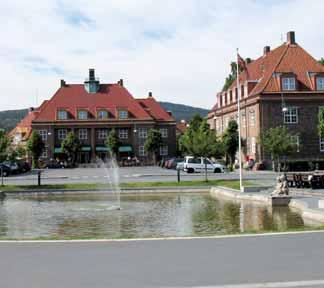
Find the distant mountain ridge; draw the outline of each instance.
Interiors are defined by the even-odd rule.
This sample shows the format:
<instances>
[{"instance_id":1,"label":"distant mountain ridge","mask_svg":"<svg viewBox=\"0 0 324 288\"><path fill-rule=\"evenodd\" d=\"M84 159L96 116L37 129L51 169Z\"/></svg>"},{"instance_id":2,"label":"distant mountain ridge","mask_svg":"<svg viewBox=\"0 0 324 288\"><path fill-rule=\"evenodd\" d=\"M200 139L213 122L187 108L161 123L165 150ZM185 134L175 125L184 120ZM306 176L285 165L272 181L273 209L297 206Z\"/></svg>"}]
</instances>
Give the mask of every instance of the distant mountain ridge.
<instances>
[{"instance_id":1,"label":"distant mountain ridge","mask_svg":"<svg viewBox=\"0 0 324 288\"><path fill-rule=\"evenodd\" d=\"M208 111L207 109L199 108L181 104L177 104L168 102L159 102L164 109L172 112L173 117L179 122L183 120L189 121L194 114L198 113L203 117L207 115ZM5 129L7 132L14 128L21 119L28 113L28 109L20 109L18 110L12 110L0 111L0 129Z\"/></svg>"}]
</instances>

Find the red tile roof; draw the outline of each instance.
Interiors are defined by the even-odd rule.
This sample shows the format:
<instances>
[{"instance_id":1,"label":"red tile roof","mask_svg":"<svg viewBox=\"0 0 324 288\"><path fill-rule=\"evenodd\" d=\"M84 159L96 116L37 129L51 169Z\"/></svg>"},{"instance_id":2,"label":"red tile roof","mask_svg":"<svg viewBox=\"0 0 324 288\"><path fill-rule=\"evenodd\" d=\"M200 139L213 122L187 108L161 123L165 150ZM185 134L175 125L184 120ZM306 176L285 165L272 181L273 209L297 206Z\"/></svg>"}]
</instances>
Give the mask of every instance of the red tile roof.
<instances>
[{"instance_id":1,"label":"red tile roof","mask_svg":"<svg viewBox=\"0 0 324 288\"><path fill-rule=\"evenodd\" d=\"M116 116L116 112L118 108L123 108L127 109L131 116L136 119L148 120L152 120L152 118L148 112L134 99L127 89L117 84L101 84L98 93L88 93L85 89L83 84L70 84L65 87L61 87L54 95L40 110L39 114L35 120L35 122L42 121L54 121L56 118L57 109L64 108L71 114L72 118L76 118L78 109L86 108L94 117L97 113L97 109L104 108L108 110L113 116Z\"/></svg>"},{"instance_id":2,"label":"red tile roof","mask_svg":"<svg viewBox=\"0 0 324 288\"><path fill-rule=\"evenodd\" d=\"M299 91L309 91L314 90L314 88L309 77L309 72L318 73L324 73L324 66L320 65L310 54L297 44L284 43L284 44L269 52L248 64L247 65L247 69L239 74L239 79L241 86L247 81L253 81L257 82L254 88L249 92L249 96L263 93L280 92L280 88L276 79L276 77L272 77L277 73L291 73L296 76L298 88ZM230 87L229 90L236 88L236 81L234 81ZM218 108L216 103L211 110L212 111Z\"/></svg>"},{"instance_id":3,"label":"red tile roof","mask_svg":"<svg viewBox=\"0 0 324 288\"><path fill-rule=\"evenodd\" d=\"M175 121L173 117L156 101L154 97L147 97L149 98L141 99L136 99L141 106L142 107L144 108L146 112L150 114L150 116L156 120L171 121Z\"/></svg>"}]
</instances>

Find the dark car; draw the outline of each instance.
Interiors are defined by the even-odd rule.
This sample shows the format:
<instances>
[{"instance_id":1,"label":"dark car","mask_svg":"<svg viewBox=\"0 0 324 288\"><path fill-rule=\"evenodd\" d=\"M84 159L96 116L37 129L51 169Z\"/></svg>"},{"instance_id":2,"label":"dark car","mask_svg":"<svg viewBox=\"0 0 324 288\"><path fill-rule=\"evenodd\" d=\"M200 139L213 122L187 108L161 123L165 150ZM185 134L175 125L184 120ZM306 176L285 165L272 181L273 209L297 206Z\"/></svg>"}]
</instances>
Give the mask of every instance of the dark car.
<instances>
[{"instance_id":1,"label":"dark car","mask_svg":"<svg viewBox=\"0 0 324 288\"><path fill-rule=\"evenodd\" d=\"M9 176L11 174L11 170L10 167L9 167L6 165L2 163L0 163L0 175L1 177L1 173L2 171L2 176L5 177Z\"/></svg>"},{"instance_id":2,"label":"dark car","mask_svg":"<svg viewBox=\"0 0 324 288\"><path fill-rule=\"evenodd\" d=\"M17 162L19 168L19 172L24 173L31 170L31 167L29 163L28 162L20 161L21 162Z\"/></svg>"},{"instance_id":3,"label":"dark car","mask_svg":"<svg viewBox=\"0 0 324 288\"><path fill-rule=\"evenodd\" d=\"M7 161L3 162L4 165L10 168L11 171L10 174L17 174L21 172L20 169L20 168L17 162L14 162Z\"/></svg>"}]
</instances>

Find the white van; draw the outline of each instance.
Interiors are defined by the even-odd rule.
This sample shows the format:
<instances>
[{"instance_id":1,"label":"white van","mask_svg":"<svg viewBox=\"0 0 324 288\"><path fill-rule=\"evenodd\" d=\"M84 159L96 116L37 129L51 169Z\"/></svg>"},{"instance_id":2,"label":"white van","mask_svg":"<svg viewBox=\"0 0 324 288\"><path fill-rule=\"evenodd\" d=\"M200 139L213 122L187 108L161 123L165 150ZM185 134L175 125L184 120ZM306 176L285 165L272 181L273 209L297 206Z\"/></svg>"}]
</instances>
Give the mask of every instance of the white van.
<instances>
[{"instance_id":1,"label":"white van","mask_svg":"<svg viewBox=\"0 0 324 288\"><path fill-rule=\"evenodd\" d=\"M213 163L210 159L202 157L185 156L183 167L184 168L183 170L188 173L203 172L205 171L205 165L207 162L207 172L219 173L223 173L225 169L224 165L216 163Z\"/></svg>"}]
</instances>

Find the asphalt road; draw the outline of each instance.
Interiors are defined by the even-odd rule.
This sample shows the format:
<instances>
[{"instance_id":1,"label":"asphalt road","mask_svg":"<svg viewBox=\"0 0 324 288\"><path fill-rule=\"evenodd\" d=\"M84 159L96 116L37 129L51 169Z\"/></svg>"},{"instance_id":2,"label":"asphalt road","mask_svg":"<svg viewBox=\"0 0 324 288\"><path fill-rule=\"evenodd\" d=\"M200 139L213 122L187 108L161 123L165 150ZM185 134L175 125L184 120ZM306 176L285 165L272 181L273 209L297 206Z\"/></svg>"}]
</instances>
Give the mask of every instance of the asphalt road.
<instances>
[{"instance_id":1,"label":"asphalt road","mask_svg":"<svg viewBox=\"0 0 324 288\"><path fill-rule=\"evenodd\" d=\"M45 184L72 183L106 183L108 179L105 169L100 168L78 168L74 169L46 169L42 174L42 183ZM173 170L164 169L157 167L124 167L119 168L120 182L167 181L177 181L177 171ZM268 171L252 172L245 172L243 173L244 179L251 180L261 181L262 184L269 185L273 184L277 174ZM5 184L37 184L37 175L34 171L23 174L11 176L3 179ZM209 179L239 179L239 175L237 172L227 173L216 174L212 172L208 174ZM187 174L186 172L181 172L181 178L183 181L204 179L204 173Z\"/></svg>"},{"instance_id":2,"label":"asphalt road","mask_svg":"<svg viewBox=\"0 0 324 288\"><path fill-rule=\"evenodd\" d=\"M43 288L66 287L70 288L129 287L228 287L324 287L324 232L307 234L255 236L231 238L179 240L132 241L120 242L85 242L63 243L0 243L0 288L19 288L24 287ZM241 286L223 286L239 284ZM268 283L269 286L260 283Z\"/></svg>"}]
</instances>

